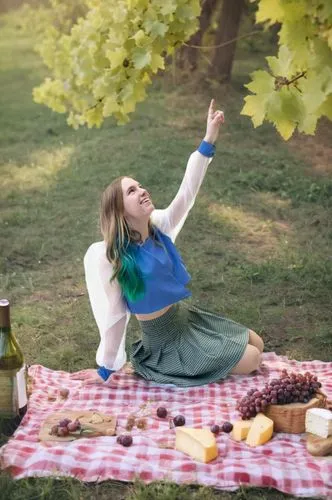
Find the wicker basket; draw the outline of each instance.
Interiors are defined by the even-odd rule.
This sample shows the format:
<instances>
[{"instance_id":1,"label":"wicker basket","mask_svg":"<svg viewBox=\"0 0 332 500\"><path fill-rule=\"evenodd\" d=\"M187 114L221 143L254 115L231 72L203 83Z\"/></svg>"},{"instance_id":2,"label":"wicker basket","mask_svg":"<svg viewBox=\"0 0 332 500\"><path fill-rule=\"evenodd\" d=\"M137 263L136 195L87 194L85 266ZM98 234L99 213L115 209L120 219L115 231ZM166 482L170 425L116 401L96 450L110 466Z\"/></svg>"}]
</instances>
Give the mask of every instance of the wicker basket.
<instances>
[{"instance_id":1,"label":"wicker basket","mask_svg":"<svg viewBox=\"0 0 332 500\"><path fill-rule=\"evenodd\" d=\"M293 403L281 405L269 405L265 411L265 415L273 420L274 424L274 431L279 432L293 433L296 434L305 432L305 415L307 410L311 408L319 407L323 408L326 407L326 402L327 398L325 394L321 392L317 392L314 398L313 398L307 403Z\"/></svg>"}]
</instances>

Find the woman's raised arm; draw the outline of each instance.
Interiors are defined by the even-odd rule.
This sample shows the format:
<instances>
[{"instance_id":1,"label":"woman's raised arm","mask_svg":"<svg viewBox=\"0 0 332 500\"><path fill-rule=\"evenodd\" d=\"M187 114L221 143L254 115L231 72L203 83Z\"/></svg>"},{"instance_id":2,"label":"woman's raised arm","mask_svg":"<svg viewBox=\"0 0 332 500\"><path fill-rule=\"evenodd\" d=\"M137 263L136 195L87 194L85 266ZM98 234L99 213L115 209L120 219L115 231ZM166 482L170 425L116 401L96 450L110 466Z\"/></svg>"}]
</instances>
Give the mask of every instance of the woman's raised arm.
<instances>
[{"instance_id":1,"label":"woman's raised arm","mask_svg":"<svg viewBox=\"0 0 332 500\"><path fill-rule=\"evenodd\" d=\"M157 225L160 229L171 237L174 242L185 221L187 216L195 201L196 197L205 175L209 164L212 160L214 153L214 145L219 133L219 127L224 121L224 116L222 111L215 111L215 101L212 99L209 107L207 121L206 133L204 138L197 151L191 154L187 164L184 176L179 189L175 197L167 208L163 210L155 210L151 215L152 222Z\"/></svg>"}]
</instances>

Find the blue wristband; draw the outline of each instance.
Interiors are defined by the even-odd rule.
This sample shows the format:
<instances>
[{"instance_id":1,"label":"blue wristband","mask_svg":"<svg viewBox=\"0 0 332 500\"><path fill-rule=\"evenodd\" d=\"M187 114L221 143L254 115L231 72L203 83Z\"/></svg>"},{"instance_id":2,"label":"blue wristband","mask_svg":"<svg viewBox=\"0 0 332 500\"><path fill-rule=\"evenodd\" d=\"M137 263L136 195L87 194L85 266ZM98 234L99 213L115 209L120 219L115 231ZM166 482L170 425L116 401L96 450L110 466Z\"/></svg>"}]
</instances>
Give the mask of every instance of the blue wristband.
<instances>
[{"instance_id":1,"label":"blue wristband","mask_svg":"<svg viewBox=\"0 0 332 500\"><path fill-rule=\"evenodd\" d=\"M216 149L215 145L203 140L200 145L199 144L198 150L201 154L207 157L213 157L215 153Z\"/></svg>"},{"instance_id":2,"label":"blue wristband","mask_svg":"<svg viewBox=\"0 0 332 500\"><path fill-rule=\"evenodd\" d=\"M108 379L111 374L115 372L115 370L111 370L104 367L99 367L97 371L97 372L103 379L105 382Z\"/></svg>"}]
</instances>

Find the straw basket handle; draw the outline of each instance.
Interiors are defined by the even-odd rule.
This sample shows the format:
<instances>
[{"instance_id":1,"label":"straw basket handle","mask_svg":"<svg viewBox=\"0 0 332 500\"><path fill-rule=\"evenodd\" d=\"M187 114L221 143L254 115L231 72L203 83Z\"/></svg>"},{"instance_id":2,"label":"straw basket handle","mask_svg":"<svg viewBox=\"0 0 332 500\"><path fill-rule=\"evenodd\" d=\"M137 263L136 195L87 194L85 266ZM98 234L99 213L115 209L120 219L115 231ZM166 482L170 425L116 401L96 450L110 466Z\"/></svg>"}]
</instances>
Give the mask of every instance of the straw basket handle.
<instances>
[{"instance_id":1,"label":"straw basket handle","mask_svg":"<svg viewBox=\"0 0 332 500\"><path fill-rule=\"evenodd\" d=\"M321 396L322 400L322 404L323 408L326 408L332 410L332 400L328 400L327 397L327 396L324 392L319 389L317 391L316 389L316 394L318 394Z\"/></svg>"}]
</instances>

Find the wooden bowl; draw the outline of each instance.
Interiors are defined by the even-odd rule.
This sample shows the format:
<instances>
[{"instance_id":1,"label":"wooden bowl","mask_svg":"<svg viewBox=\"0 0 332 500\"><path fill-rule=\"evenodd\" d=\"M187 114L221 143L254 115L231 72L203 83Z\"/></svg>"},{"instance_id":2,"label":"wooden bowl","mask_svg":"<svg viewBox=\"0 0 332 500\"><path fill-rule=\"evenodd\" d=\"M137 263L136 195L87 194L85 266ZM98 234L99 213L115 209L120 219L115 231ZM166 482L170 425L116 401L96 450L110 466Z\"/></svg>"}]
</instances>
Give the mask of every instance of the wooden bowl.
<instances>
[{"instance_id":1,"label":"wooden bowl","mask_svg":"<svg viewBox=\"0 0 332 500\"><path fill-rule=\"evenodd\" d=\"M308 403L293 403L281 405L270 405L266 408L265 415L273 420L274 424L274 431L279 432L293 433L296 434L305 432L305 419L306 411L311 408L322 408L326 407L326 402L327 398L325 394L321 392L317 392L315 396Z\"/></svg>"}]
</instances>

